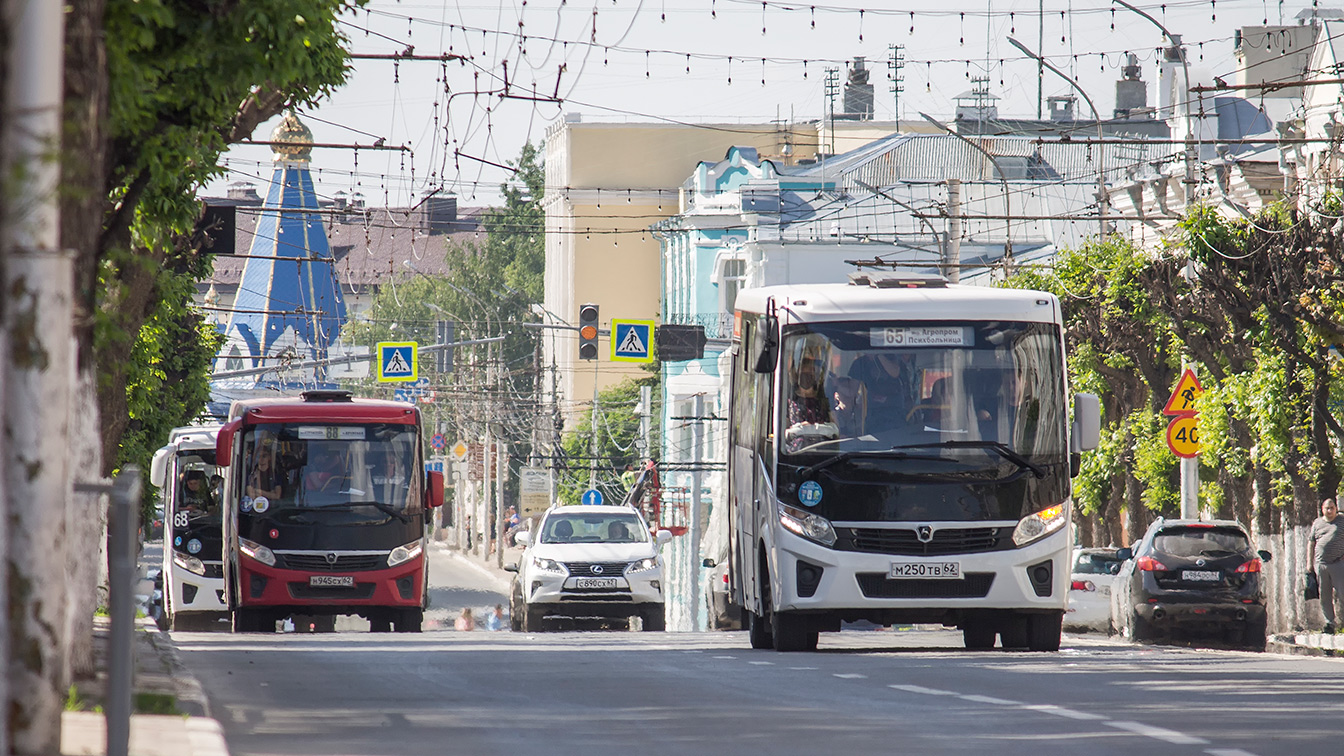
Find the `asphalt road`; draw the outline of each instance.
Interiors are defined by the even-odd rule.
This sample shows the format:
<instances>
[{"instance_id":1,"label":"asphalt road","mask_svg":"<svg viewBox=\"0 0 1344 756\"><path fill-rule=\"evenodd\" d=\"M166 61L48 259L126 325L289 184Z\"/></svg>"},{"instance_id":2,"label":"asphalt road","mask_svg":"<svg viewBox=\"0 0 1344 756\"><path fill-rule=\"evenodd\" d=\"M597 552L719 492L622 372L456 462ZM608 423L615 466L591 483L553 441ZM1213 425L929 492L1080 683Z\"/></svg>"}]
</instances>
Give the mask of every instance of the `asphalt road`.
<instances>
[{"instance_id":1,"label":"asphalt road","mask_svg":"<svg viewBox=\"0 0 1344 756\"><path fill-rule=\"evenodd\" d=\"M959 633L942 631L823 633L820 652L784 655L750 649L744 633L462 633L441 629L417 635L174 634L184 661L203 683L234 755L359 756L685 754L756 752L776 754L1076 754L1263 756L1344 753L1344 661L1228 651L1139 646L1088 636L1067 636L1060 654L969 652L961 648ZM438 556L432 568L435 586L464 603L491 602L491 581L476 568Z\"/></svg>"}]
</instances>

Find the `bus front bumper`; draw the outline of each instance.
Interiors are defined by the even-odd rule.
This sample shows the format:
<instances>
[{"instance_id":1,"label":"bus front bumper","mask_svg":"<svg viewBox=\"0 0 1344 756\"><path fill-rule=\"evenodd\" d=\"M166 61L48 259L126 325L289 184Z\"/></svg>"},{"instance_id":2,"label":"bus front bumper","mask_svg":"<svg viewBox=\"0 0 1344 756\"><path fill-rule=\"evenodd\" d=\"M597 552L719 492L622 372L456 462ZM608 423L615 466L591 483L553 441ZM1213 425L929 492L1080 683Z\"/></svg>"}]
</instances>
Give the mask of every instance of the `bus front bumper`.
<instances>
[{"instance_id":1,"label":"bus front bumper","mask_svg":"<svg viewBox=\"0 0 1344 756\"><path fill-rule=\"evenodd\" d=\"M950 610L992 610L1065 611L1070 577L1067 527L1040 540L1017 549L931 557L895 555L834 550L781 529L774 545L772 585L776 609L786 611L831 610L859 610L852 616L860 616L866 610L898 610L888 614L896 617L900 610L911 610L908 621L936 621ZM900 572L935 574L945 571L947 563L955 563L957 578L894 575ZM918 610L931 610L922 616Z\"/></svg>"},{"instance_id":2,"label":"bus front bumper","mask_svg":"<svg viewBox=\"0 0 1344 756\"><path fill-rule=\"evenodd\" d=\"M246 607L312 606L317 607L421 607L426 564L423 555L387 569L338 572L314 572L270 567L245 556L239 561L239 605Z\"/></svg>"}]
</instances>

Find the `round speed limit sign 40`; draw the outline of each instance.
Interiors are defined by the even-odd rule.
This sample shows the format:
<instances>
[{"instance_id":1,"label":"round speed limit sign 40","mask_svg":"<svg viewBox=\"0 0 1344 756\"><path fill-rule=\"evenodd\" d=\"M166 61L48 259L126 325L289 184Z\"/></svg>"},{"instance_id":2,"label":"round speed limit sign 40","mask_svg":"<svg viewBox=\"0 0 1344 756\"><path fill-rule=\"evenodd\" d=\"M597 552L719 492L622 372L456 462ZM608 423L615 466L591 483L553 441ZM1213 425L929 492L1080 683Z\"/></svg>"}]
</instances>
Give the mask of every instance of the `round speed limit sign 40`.
<instances>
[{"instance_id":1,"label":"round speed limit sign 40","mask_svg":"<svg viewBox=\"0 0 1344 756\"><path fill-rule=\"evenodd\" d=\"M1200 448L1198 435L1197 416L1193 415L1184 415L1173 419L1168 426L1166 438L1169 447L1176 456L1183 458L1193 458L1199 454Z\"/></svg>"}]
</instances>

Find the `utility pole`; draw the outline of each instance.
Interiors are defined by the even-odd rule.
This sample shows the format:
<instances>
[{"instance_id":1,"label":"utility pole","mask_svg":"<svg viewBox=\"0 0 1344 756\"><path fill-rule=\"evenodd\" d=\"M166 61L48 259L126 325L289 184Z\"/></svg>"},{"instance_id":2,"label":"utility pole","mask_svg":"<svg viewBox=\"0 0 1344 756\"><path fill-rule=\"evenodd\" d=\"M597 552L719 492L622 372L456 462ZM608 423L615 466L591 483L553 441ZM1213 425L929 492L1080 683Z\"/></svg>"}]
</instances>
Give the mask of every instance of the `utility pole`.
<instances>
[{"instance_id":1,"label":"utility pole","mask_svg":"<svg viewBox=\"0 0 1344 756\"><path fill-rule=\"evenodd\" d=\"M890 85L890 91L893 96L893 103L898 132L901 115L900 106L900 96L903 90L904 47L904 45L889 45L889 58L888 62Z\"/></svg>"},{"instance_id":2,"label":"utility pole","mask_svg":"<svg viewBox=\"0 0 1344 756\"><path fill-rule=\"evenodd\" d=\"M1043 120L1043 84L1044 64L1043 59L1038 58L1038 87L1037 110L1037 121ZM1038 0L1038 45L1037 49L1044 53L1044 0Z\"/></svg>"},{"instance_id":3,"label":"utility pole","mask_svg":"<svg viewBox=\"0 0 1344 756\"><path fill-rule=\"evenodd\" d=\"M692 630L701 630L698 620L698 612L700 604L700 577L701 573L700 550L700 539L702 469L704 462L704 393L696 393L693 402L693 413L694 417L691 488L688 513L690 541L688 558L690 568L687 574L691 577L689 597L690 623Z\"/></svg>"},{"instance_id":4,"label":"utility pole","mask_svg":"<svg viewBox=\"0 0 1344 756\"><path fill-rule=\"evenodd\" d=\"M598 377L598 360L594 360L592 406L590 412L590 457L589 464L590 470L589 489L596 489L596 479L597 459L599 451L598 434L599 406Z\"/></svg>"},{"instance_id":5,"label":"utility pole","mask_svg":"<svg viewBox=\"0 0 1344 756\"><path fill-rule=\"evenodd\" d=\"M824 81L824 89L827 105L827 109L825 122L827 133L827 139L821 141L826 147L828 156L835 154L835 101L839 94L840 88L838 67L826 67Z\"/></svg>"},{"instance_id":6,"label":"utility pole","mask_svg":"<svg viewBox=\"0 0 1344 756\"><path fill-rule=\"evenodd\" d=\"M947 179L948 209L947 228L945 233L946 241L944 248L944 277L950 282L955 283L959 281L960 264L961 224L960 201L960 179Z\"/></svg>"},{"instance_id":7,"label":"utility pole","mask_svg":"<svg viewBox=\"0 0 1344 756\"><path fill-rule=\"evenodd\" d=\"M642 460L651 458L651 419L652 409L651 398L652 386L645 385L640 387L640 445L639 449Z\"/></svg>"}]
</instances>

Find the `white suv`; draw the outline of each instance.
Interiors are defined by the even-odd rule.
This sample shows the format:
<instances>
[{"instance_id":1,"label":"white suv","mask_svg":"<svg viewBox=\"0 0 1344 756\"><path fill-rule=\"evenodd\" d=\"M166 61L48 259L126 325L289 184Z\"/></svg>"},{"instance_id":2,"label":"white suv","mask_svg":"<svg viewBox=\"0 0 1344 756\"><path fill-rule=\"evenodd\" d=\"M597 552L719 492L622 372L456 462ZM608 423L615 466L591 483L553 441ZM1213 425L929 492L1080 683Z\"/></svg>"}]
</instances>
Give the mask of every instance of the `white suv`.
<instances>
[{"instance_id":1,"label":"white suv","mask_svg":"<svg viewBox=\"0 0 1344 756\"><path fill-rule=\"evenodd\" d=\"M549 616L620 619L639 616L645 631L665 630L663 579L659 547L673 536L667 529L652 535L639 511L628 506L578 505L552 507L543 515L535 533L519 532L516 539L526 547L518 565L506 565L506 569L517 573L511 590L510 609L512 629L533 632L543 631L543 619Z\"/></svg>"}]
</instances>

